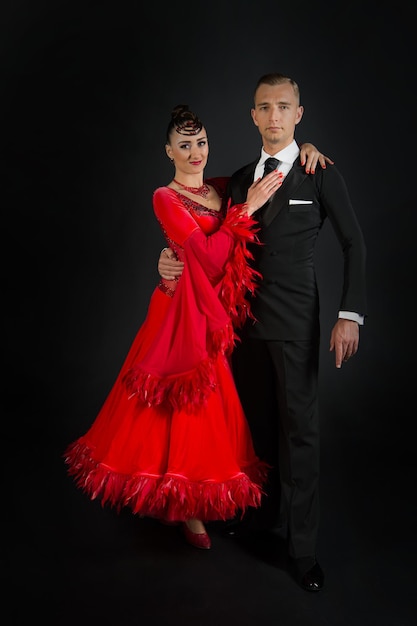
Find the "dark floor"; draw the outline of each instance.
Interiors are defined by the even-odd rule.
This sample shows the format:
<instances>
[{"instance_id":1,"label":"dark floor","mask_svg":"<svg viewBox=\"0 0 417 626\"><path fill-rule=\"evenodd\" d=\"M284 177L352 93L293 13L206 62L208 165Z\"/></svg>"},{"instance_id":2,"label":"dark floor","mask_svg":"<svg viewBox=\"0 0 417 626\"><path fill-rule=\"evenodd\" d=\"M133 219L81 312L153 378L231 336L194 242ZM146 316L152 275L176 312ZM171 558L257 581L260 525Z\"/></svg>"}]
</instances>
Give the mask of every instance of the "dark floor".
<instances>
[{"instance_id":1,"label":"dark floor","mask_svg":"<svg viewBox=\"0 0 417 626\"><path fill-rule=\"evenodd\" d=\"M279 539L273 536L252 536L242 539L225 536L217 522L208 526L213 543L211 551L198 550L186 544L177 528L164 526L149 519L140 519L125 511L119 514L87 499L67 476L59 454L52 459L53 472L46 455L42 466L20 480L21 491L15 494L14 519L5 538L8 561L4 570L6 583L10 583L10 615L4 623L13 626L25 626L36 622L46 626L132 626L138 624L153 626L173 625L224 626L231 624L243 626L414 626L417 622L417 607L415 583L416 547L416 508L411 496L416 491L404 457L387 465L388 451L383 446L371 448L368 442L334 446L326 442L322 454L322 519L319 550L319 559L326 576L325 589L319 593L308 593L297 586L285 569L286 556Z\"/></svg>"}]
</instances>

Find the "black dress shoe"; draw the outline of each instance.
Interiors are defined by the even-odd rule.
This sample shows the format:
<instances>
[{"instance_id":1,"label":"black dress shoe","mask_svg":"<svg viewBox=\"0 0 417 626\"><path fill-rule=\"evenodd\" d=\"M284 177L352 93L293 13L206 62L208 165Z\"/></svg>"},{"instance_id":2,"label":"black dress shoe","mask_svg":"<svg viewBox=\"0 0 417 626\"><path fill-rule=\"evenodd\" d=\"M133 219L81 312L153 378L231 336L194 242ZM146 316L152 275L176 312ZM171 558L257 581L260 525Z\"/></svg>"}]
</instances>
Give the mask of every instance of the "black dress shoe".
<instances>
[{"instance_id":1,"label":"black dress shoe","mask_svg":"<svg viewBox=\"0 0 417 626\"><path fill-rule=\"evenodd\" d=\"M317 561L313 566L303 574L297 576L297 581L302 588L307 591L314 592L318 592L323 588L324 584L324 573Z\"/></svg>"}]
</instances>

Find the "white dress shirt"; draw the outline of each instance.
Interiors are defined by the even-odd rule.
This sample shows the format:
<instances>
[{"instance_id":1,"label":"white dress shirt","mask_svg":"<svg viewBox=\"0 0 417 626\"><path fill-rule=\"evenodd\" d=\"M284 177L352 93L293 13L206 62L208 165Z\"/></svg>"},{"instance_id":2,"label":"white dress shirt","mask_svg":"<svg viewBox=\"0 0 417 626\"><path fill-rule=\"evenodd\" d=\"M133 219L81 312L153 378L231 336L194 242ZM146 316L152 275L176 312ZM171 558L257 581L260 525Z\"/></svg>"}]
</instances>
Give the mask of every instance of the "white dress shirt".
<instances>
[{"instance_id":1,"label":"white dress shirt","mask_svg":"<svg viewBox=\"0 0 417 626\"><path fill-rule=\"evenodd\" d=\"M261 152L261 157L255 169L254 176L254 181L262 177L264 173L264 165L266 160L271 157L278 159L280 162L278 169L278 171L282 172L284 176L289 172L293 164L299 155L299 147L295 140L285 148L274 155L267 154L262 147Z\"/></svg>"}]
</instances>

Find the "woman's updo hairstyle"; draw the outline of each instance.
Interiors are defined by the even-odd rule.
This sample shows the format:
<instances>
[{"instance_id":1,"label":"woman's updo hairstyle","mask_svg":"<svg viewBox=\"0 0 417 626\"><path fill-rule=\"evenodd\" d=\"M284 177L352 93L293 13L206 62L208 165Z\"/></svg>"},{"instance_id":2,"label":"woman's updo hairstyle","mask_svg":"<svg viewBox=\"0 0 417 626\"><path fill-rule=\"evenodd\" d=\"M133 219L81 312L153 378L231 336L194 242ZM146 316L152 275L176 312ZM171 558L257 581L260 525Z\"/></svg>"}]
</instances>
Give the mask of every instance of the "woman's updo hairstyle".
<instances>
[{"instance_id":1,"label":"woman's updo hairstyle","mask_svg":"<svg viewBox=\"0 0 417 626\"><path fill-rule=\"evenodd\" d=\"M177 105L173 110L171 114L171 120L167 129L167 143L169 143L171 134L174 130L179 133L185 135L195 135L199 133L203 127L203 125L198 116L191 111L188 105L181 104L183 105Z\"/></svg>"}]
</instances>

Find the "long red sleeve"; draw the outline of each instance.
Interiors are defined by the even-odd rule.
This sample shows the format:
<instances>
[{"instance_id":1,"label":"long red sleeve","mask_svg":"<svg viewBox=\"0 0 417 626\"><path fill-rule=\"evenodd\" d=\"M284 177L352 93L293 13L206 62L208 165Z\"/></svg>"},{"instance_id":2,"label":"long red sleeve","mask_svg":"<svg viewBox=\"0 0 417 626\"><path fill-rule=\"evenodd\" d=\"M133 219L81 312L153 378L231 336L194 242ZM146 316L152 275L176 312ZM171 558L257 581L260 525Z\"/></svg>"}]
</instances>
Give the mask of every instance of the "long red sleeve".
<instances>
[{"instance_id":1,"label":"long red sleeve","mask_svg":"<svg viewBox=\"0 0 417 626\"><path fill-rule=\"evenodd\" d=\"M247 243L255 240L255 221L242 213L242 206L231 207L218 230L210 235L206 235L186 208L176 192L167 188L161 188L154 193L154 210L169 244L181 249L185 265L165 320L157 337L144 358L132 368L126 380L130 392L149 405L168 401L175 407L187 408L191 411L196 402L202 403L216 384L211 361L220 352L227 354L232 350L235 338L234 328L242 323L250 311L245 298L248 290L253 291L255 287L256 273L249 265Z\"/></svg>"}]
</instances>

